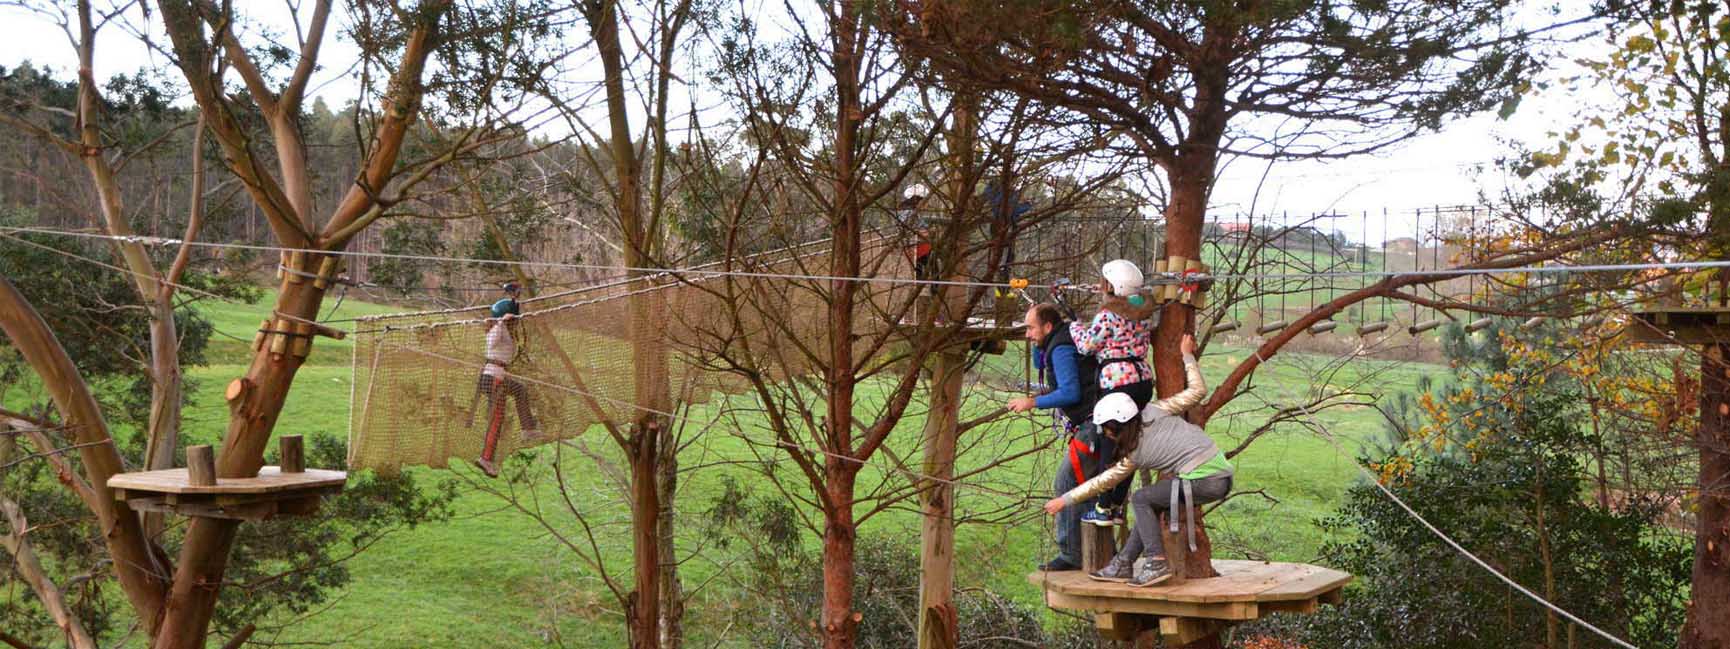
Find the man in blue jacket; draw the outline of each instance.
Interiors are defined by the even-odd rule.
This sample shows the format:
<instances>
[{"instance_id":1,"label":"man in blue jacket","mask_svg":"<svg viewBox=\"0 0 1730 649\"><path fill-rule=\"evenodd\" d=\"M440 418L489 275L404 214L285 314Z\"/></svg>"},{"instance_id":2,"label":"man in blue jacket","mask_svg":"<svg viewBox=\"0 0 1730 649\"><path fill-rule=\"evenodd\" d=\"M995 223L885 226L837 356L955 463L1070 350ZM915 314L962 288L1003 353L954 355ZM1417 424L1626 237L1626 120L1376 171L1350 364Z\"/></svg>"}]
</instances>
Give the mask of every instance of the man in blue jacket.
<instances>
[{"instance_id":1,"label":"man in blue jacket","mask_svg":"<svg viewBox=\"0 0 1730 649\"><path fill-rule=\"evenodd\" d=\"M1096 446L1097 435L1091 420L1091 411L1099 396L1098 369L1092 357L1078 354L1060 311L1054 305L1043 303L1032 306L1025 315L1027 340L1033 345L1034 363L1039 371L1040 382L1052 388L1041 396L1027 396L1011 399L1005 407L1017 413L1037 409L1055 409L1068 439L1054 482L1056 494L1066 493L1095 474L1099 466L1111 459L1099 456L1112 450ZM1055 537L1059 550L1057 557L1039 566L1042 571L1076 570L1081 568L1080 528L1084 512L1094 512L1094 500L1082 506L1067 508L1057 515Z\"/></svg>"}]
</instances>

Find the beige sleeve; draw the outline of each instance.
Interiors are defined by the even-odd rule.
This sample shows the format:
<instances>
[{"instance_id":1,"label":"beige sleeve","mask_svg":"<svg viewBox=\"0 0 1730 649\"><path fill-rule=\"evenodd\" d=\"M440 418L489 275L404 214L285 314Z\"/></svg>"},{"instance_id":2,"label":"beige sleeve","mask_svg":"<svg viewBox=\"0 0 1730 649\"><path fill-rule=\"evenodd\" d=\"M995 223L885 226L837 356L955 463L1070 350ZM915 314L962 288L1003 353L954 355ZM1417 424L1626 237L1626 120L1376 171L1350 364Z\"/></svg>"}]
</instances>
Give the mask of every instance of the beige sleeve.
<instances>
[{"instance_id":1,"label":"beige sleeve","mask_svg":"<svg viewBox=\"0 0 1730 649\"><path fill-rule=\"evenodd\" d=\"M1096 496L1105 492L1124 480L1130 479L1134 472L1134 464L1126 458L1119 461L1096 476L1064 494L1063 499L1066 505L1072 506L1080 502Z\"/></svg>"},{"instance_id":2,"label":"beige sleeve","mask_svg":"<svg viewBox=\"0 0 1730 649\"><path fill-rule=\"evenodd\" d=\"M1206 395L1206 385L1198 361L1191 355L1185 354L1183 359L1186 373L1186 385L1185 389L1169 397L1150 403L1144 413L1143 422L1151 421L1163 415L1177 415L1199 404Z\"/></svg>"}]
</instances>

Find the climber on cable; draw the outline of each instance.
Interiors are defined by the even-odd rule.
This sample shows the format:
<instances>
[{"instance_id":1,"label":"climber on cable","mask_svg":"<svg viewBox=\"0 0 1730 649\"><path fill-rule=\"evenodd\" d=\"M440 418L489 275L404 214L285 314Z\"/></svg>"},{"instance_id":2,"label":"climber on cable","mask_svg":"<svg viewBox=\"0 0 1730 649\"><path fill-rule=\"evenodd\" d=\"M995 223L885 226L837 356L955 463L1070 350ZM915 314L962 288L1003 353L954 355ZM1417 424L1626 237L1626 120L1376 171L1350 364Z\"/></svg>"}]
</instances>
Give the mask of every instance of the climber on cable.
<instances>
[{"instance_id":1,"label":"climber on cable","mask_svg":"<svg viewBox=\"0 0 1730 649\"><path fill-rule=\"evenodd\" d=\"M485 331L485 365L479 378L479 392L487 396L489 419L482 454L474 463L489 477L497 477L499 472L495 457L497 443L503 428L507 398L515 402L521 437L527 440L539 439L540 435L537 422L533 414L527 389L519 379L511 375L509 368L518 356L518 342L521 338L521 309L517 299L521 288L516 282L508 282L502 286L506 295L490 307L491 317L482 321Z\"/></svg>"},{"instance_id":2,"label":"climber on cable","mask_svg":"<svg viewBox=\"0 0 1730 649\"><path fill-rule=\"evenodd\" d=\"M1074 489L1046 503L1043 510L1053 515L1085 503L1117 484L1129 481L1138 469L1170 474L1157 482L1136 491L1130 497L1134 523L1128 542L1105 567L1088 575L1099 581L1127 582L1133 586L1149 586L1166 580L1171 574L1159 531L1155 503L1168 504L1171 532L1178 533L1180 502L1188 510L1188 546L1194 550L1195 505L1223 500L1232 488L1233 466L1202 428L1182 418L1181 413L1199 403L1207 390L1195 355L1196 345L1193 336L1185 336L1181 345L1187 385L1182 391L1138 410L1129 394L1118 392L1102 396L1091 417L1104 435L1117 441L1119 459L1109 468Z\"/></svg>"},{"instance_id":3,"label":"climber on cable","mask_svg":"<svg viewBox=\"0 0 1730 649\"><path fill-rule=\"evenodd\" d=\"M1030 308L1025 315L1025 335L1033 350L1033 363L1038 372L1039 382L1051 389L1042 395L1017 397L1009 400L1006 407L1014 412L1026 412L1037 408L1052 410L1063 437L1067 439L1054 481L1054 492L1059 495L1070 491L1098 472L1104 465L1096 442L1098 435L1090 414L1099 396L1098 369L1092 357L1078 354L1065 319L1057 307L1048 303L1039 303ZM1081 566L1080 528L1082 509L1057 514L1055 540L1059 551L1057 557L1039 566L1044 571L1078 570Z\"/></svg>"}]
</instances>

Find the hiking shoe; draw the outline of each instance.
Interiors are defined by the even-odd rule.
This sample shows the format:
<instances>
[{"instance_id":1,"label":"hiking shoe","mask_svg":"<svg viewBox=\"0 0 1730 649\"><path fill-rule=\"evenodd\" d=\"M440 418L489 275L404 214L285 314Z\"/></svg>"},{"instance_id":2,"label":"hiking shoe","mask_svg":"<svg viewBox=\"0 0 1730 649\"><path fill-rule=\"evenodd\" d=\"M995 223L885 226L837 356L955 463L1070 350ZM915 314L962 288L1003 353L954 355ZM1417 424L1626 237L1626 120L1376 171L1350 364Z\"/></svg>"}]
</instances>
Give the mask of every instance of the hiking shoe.
<instances>
[{"instance_id":1,"label":"hiking shoe","mask_svg":"<svg viewBox=\"0 0 1730 649\"><path fill-rule=\"evenodd\" d=\"M1046 572L1074 571L1080 569L1080 566L1062 557L1058 557L1039 565L1038 570Z\"/></svg>"},{"instance_id":2,"label":"hiking shoe","mask_svg":"<svg viewBox=\"0 0 1730 649\"><path fill-rule=\"evenodd\" d=\"M1143 557L1134 564L1134 575L1128 582L1129 586L1140 587L1153 586L1170 578L1172 573L1168 563L1161 560L1155 560Z\"/></svg>"},{"instance_id":3,"label":"hiking shoe","mask_svg":"<svg viewBox=\"0 0 1730 649\"><path fill-rule=\"evenodd\" d=\"M474 462L477 467L488 477L495 478L499 477L499 468L493 461L482 458L478 458Z\"/></svg>"},{"instance_id":4,"label":"hiking shoe","mask_svg":"<svg viewBox=\"0 0 1730 649\"><path fill-rule=\"evenodd\" d=\"M1114 520L1111 512L1100 508L1096 504L1095 508L1087 512L1083 513L1080 519L1081 523L1104 527L1108 527L1114 525L1122 524L1121 516Z\"/></svg>"},{"instance_id":5,"label":"hiking shoe","mask_svg":"<svg viewBox=\"0 0 1730 649\"><path fill-rule=\"evenodd\" d=\"M523 440L528 441L541 441L545 439L545 435L540 430L533 428L528 428L521 430L520 435Z\"/></svg>"},{"instance_id":6,"label":"hiking shoe","mask_svg":"<svg viewBox=\"0 0 1730 649\"><path fill-rule=\"evenodd\" d=\"M1109 519L1113 525L1121 526L1126 525L1126 507L1120 506L1109 508L1108 513Z\"/></svg>"},{"instance_id":7,"label":"hiking shoe","mask_svg":"<svg viewBox=\"0 0 1730 649\"><path fill-rule=\"evenodd\" d=\"M1133 564L1128 560L1114 557L1105 567L1089 573L1088 577L1093 580L1105 582L1128 582L1132 576Z\"/></svg>"}]
</instances>

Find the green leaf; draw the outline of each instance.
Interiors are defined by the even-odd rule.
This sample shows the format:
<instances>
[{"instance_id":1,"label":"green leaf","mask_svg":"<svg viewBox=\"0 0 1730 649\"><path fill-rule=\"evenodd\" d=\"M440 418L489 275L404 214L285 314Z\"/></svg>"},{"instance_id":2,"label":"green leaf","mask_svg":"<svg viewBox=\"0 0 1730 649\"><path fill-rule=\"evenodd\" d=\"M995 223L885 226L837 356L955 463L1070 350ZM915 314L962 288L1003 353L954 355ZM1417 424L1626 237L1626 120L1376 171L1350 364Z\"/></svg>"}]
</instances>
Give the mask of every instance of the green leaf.
<instances>
[{"instance_id":1,"label":"green leaf","mask_svg":"<svg viewBox=\"0 0 1730 649\"><path fill-rule=\"evenodd\" d=\"M1503 101L1498 112L1498 118L1502 120L1507 120L1515 113L1522 100L1522 95L1516 94L1509 97Z\"/></svg>"}]
</instances>

